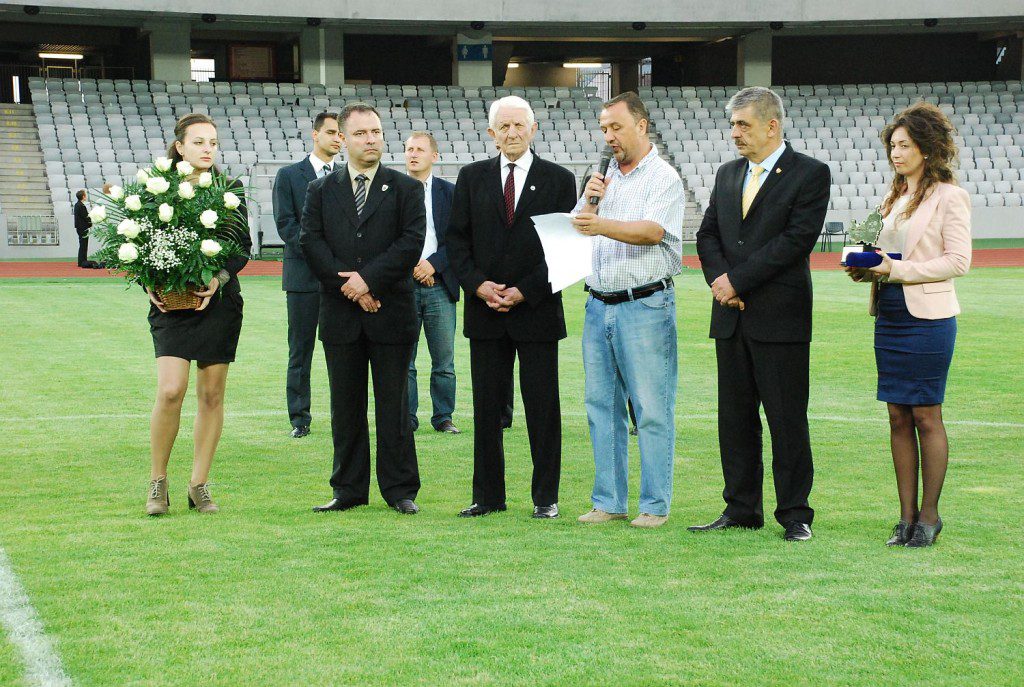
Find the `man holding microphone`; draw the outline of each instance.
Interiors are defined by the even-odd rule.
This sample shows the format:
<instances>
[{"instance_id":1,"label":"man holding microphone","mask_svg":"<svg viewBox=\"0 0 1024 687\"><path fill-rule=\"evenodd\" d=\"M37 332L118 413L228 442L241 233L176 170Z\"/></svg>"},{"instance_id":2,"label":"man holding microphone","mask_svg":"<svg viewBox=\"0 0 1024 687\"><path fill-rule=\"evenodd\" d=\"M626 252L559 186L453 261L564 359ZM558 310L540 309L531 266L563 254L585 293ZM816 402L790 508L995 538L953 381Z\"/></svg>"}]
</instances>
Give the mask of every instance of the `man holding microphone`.
<instances>
[{"instance_id":1,"label":"man holding microphone","mask_svg":"<svg viewBox=\"0 0 1024 687\"><path fill-rule=\"evenodd\" d=\"M680 271L683 217L685 201L682 181L675 169L663 160L648 138L649 114L639 95L629 91L606 102L600 114L600 126L613 157L606 174L594 173L575 209L574 225L581 234L593 236L593 274L585 280L588 292L583 338L585 398L596 469L591 511L578 518L581 523L603 523L626 518L628 495L628 397L636 410L641 460L640 513L631 523L635 527L657 528L667 521L671 502L675 436L674 415L677 374L677 343L673 276Z\"/></svg>"}]
</instances>

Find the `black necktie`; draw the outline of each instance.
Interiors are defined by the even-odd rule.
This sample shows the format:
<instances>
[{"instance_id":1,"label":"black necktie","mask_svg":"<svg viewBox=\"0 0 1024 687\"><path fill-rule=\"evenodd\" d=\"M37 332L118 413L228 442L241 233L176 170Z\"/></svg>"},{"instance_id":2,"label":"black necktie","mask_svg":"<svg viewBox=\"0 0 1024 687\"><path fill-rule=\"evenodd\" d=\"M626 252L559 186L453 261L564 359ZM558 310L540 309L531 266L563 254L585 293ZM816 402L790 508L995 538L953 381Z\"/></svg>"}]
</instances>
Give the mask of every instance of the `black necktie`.
<instances>
[{"instance_id":1,"label":"black necktie","mask_svg":"<svg viewBox=\"0 0 1024 687\"><path fill-rule=\"evenodd\" d=\"M368 179L367 175L361 174L356 177L357 186L355 193L355 202L357 213L361 216L366 200L366 182Z\"/></svg>"}]
</instances>

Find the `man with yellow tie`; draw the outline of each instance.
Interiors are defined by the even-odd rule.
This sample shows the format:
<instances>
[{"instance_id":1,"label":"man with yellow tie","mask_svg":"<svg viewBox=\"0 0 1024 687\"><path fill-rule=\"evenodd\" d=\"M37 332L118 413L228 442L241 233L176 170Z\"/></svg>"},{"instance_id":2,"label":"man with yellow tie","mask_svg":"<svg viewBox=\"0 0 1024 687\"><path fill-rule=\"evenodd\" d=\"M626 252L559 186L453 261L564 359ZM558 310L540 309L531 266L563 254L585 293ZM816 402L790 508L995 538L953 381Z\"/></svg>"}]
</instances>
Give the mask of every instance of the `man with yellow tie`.
<instances>
[{"instance_id":1,"label":"man with yellow tie","mask_svg":"<svg viewBox=\"0 0 1024 687\"><path fill-rule=\"evenodd\" d=\"M830 170L824 163L794 151L783 139L784 108L780 97L769 88L753 87L739 91L729 102L731 136L742 157L719 168L708 207L697 235L697 252L713 297L710 336L715 339L718 370L718 430L724 478L725 511L712 523L688 528L697 532L763 526L762 484L763 478L760 407L764 407L772 439L773 473L777 502L774 517L783 527L786 541L810 540L814 512L808 502L813 480L813 466L807 419L812 300L809 257L821 232L829 202Z\"/></svg>"}]
</instances>

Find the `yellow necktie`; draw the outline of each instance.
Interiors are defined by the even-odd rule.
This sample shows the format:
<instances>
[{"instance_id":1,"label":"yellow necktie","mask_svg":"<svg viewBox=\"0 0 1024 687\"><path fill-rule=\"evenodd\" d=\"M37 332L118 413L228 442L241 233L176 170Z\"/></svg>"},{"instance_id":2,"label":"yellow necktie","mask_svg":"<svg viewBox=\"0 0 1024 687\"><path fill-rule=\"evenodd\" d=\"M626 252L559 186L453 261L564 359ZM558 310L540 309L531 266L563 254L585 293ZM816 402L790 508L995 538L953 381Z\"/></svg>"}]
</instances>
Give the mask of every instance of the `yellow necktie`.
<instances>
[{"instance_id":1,"label":"yellow necktie","mask_svg":"<svg viewBox=\"0 0 1024 687\"><path fill-rule=\"evenodd\" d=\"M755 165L752 169L752 177L743 193L742 200L742 215L744 219L760 187L760 176L765 170L761 166Z\"/></svg>"}]
</instances>

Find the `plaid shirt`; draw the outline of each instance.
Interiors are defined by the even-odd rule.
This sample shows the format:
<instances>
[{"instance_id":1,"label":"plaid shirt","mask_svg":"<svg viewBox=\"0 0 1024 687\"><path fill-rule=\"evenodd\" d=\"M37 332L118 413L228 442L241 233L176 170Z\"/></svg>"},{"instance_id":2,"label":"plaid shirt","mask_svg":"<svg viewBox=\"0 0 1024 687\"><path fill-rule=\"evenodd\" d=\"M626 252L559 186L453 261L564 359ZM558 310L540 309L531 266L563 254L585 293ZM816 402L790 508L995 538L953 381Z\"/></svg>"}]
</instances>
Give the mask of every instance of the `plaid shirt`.
<instances>
[{"instance_id":1,"label":"plaid shirt","mask_svg":"<svg viewBox=\"0 0 1024 687\"><path fill-rule=\"evenodd\" d=\"M603 236L594 236L592 261L593 273L585 282L593 289L603 292L619 291L638 287L671 277L681 271L682 232L685 203L684 187L678 172L660 157L655 146L626 176L622 174L616 160L612 160L606 175L609 183L600 206L601 216L620 221L649 221L657 223L665 231L662 239L657 245L632 245ZM587 199L584 194L573 211L580 212L586 209Z\"/></svg>"}]
</instances>

